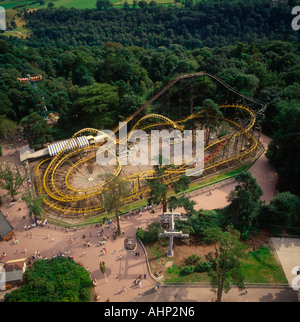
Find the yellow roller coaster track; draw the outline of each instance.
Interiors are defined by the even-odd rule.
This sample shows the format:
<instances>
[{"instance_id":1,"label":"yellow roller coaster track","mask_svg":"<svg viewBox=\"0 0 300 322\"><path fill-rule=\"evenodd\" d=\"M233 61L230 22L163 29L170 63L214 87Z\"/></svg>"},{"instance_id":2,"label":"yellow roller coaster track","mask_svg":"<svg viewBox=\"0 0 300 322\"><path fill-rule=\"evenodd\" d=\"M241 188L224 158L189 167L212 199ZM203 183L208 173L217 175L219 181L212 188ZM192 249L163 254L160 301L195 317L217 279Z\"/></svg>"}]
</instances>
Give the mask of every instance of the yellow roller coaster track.
<instances>
[{"instance_id":1,"label":"yellow roller coaster track","mask_svg":"<svg viewBox=\"0 0 300 322\"><path fill-rule=\"evenodd\" d=\"M80 188L72 186L70 179L75 171L80 171L80 166L86 164L95 157L96 154L88 155L89 151L95 151L96 149L101 152L105 150L109 152L109 146L99 144L77 149L71 152L67 152L72 140L85 133L102 134L107 137L107 134L98 129L86 128L75 133L64 148L55 157L42 160L35 166L35 179L38 192L39 195L46 195L44 199L45 204L62 215L66 213L75 214L85 214L103 211L103 207L100 201L92 206L75 206L82 202L87 201L100 195L105 187L105 182L88 188ZM218 106L221 108L233 108L246 113L244 124L240 125L237 121L222 117L217 117L220 120L228 122L235 131L216 140L211 143L204 148L204 152L214 150L204 161L204 169L205 171L233 161L240 160L256 150L258 142L251 132L256 122L256 114L249 106L238 104L226 104ZM204 117L201 110L198 114L193 114L182 120L174 121L164 116L157 114L150 114L143 117L135 123L128 135L123 140L128 140L135 129L144 130L164 125L168 125L174 128L184 130L182 123L190 119ZM141 195L150 191L149 187L145 186L141 188L139 182L144 180L153 178L154 169L144 171L137 171L136 173L126 176L126 180L130 181L133 187L130 196L123 201L130 202L139 199ZM236 155L212 162L229 143L237 137L244 135L248 142L248 147ZM179 167L171 168L165 171L164 176L165 182L169 183L175 180L188 169L192 169L192 166L187 166L187 162ZM136 112L125 121L129 121L164 92L168 88L180 79L186 78L190 75L183 75L174 80L159 93ZM117 163L112 171L114 175L119 175L122 170L118 157ZM221 84L225 86L223 82L218 79L214 76L204 73L191 74L190 77L200 76L208 76L218 80ZM141 125L144 120L159 119L162 123L155 123L142 126ZM112 145L124 142L119 141L112 135L108 137ZM80 158L74 163L70 158ZM217 116L204 115L207 117L215 118ZM117 128L112 132L116 133L121 128ZM40 169L45 166L47 168L43 171ZM82 154L87 154L83 158ZM67 169L60 170L67 167Z\"/></svg>"}]
</instances>

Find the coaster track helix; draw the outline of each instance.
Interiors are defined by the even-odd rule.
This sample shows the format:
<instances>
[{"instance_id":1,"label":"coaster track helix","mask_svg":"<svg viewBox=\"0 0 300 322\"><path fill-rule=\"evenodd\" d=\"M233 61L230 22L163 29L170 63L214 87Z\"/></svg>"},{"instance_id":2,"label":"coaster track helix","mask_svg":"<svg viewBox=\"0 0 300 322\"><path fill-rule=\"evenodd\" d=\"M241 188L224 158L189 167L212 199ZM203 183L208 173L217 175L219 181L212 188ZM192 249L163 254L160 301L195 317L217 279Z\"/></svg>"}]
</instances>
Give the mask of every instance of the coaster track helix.
<instances>
[{"instance_id":1,"label":"coaster track helix","mask_svg":"<svg viewBox=\"0 0 300 322\"><path fill-rule=\"evenodd\" d=\"M54 157L44 159L37 163L34 169L35 181L38 194L44 196L45 209L56 216L61 217L81 218L85 216L93 216L103 212L102 197L102 192L105 187L104 173L110 172L117 176L121 176L130 182L132 187L130 196L124 200L126 204L145 197L150 190L145 183L147 179L153 178L154 173L153 166L142 169L137 165L132 173L125 172L125 167L121 165L119 157L116 157L116 165L95 166L96 153L106 151L110 153L109 149L101 143L95 143L88 146L70 151L68 147L76 138L85 134L97 136L104 133L100 130L91 128L86 128L76 132L62 150ZM227 122L233 131L208 143L204 148L204 172L206 173L210 170L224 168L233 163L238 164L244 159L256 153L259 139L255 135L257 115L262 114L267 106L261 102L256 101L236 91L216 76L201 72L177 77L144 105L126 119L121 126L114 129L113 133L117 133L123 126L131 121L148 106L160 97L176 83L182 79L191 79L197 77L208 77L216 81L243 100L260 107L254 111L246 104L230 104L218 105L221 110L230 110L241 114L244 118L232 118L225 116L220 117L205 114L206 119L216 119ZM186 120L200 120L204 115L202 109L198 112L178 121L174 121L164 116L157 114L149 114L139 119L133 126L127 137L119 140L114 136L109 137L111 144L122 144L131 137L135 129L143 130L156 129L161 126L183 130ZM194 169L187 162L165 171L163 180L167 184L179 178L188 169ZM93 177L89 174L94 171Z\"/></svg>"}]
</instances>

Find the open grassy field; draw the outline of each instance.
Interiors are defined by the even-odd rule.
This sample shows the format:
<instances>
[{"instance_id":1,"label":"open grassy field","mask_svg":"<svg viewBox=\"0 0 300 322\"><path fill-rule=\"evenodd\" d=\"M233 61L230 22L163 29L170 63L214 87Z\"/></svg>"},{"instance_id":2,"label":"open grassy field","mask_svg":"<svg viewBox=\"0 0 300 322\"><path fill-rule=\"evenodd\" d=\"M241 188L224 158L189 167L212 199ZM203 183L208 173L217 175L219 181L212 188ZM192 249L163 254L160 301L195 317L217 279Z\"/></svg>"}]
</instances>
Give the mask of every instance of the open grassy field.
<instances>
[{"instance_id":1,"label":"open grassy field","mask_svg":"<svg viewBox=\"0 0 300 322\"><path fill-rule=\"evenodd\" d=\"M7 22L11 22L14 18L17 26L15 29L5 31L4 35L7 36L15 36L19 38L24 37L24 38L28 36L30 34L30 30L25 28L24 26L26 23L27 22L23 19L23 15L19 16L16 14L18 14L18 10L16 9L11 9L5 9L6 16L6 20ZM1 6L3 6L1 2L0 5Z\"/></svg>"},{"instance_id":2,"label":"open grassy field","mask_svg":"<svg viewBox=\"0 0 300 322\"><path fill-rule=\"evenodd\" d=\"M14 36L19 38L26 37L30 35L30 30L25 28L24 29L25 21L21 13L24 9L29 10L36 10L46 8L50 2L54 3L56 8L63 7L69 8L73 7L79 9L89 9L96 8L96 4L97 0L56 0L48 1L46 0L44 4L36 3L32 3L36 0L6 0L4 1L0 1L0 5L5 9L6 15L6 21L11 22L14 18L18 28L11 30L4 31L6 36ZM112 0L112 2L115 1L117 0Z\"/></svg>"},{"instance_id":3,"label":"open grassy field","mask_svg":"<svg viewBox=\"0 0 300 322\"><path fill-rule=\"evenodd\" d=\"M50 0L52 1L46 0L44 1L45 3L41 5L40 3L31 3L37 1L35 0L5 0L0 2L0 6L4 7L6 10L15 8L17 6L23 6L15 9L19 10L25 7L28 9L35 9L46 8L50 2L53 2L56 8L63 7L69 8L73 7L79 9L89 9L96 8L96 4L98 0ZM124 4L125 0L109 0L114 5L118 6ZM174 3L174 0L154 0L160 4L167 4ZM127 0L128 4L131 5L133 4L133 0ZM152 0L144 0L149 3ZM139 0L136 1L139 2Z\"/></svg>"},{"instance_id":4,"label":"open grassy field","mask_svg":"<svg viewBox=\"0 0 300 322\"><path fill-rule=\"evenodd\" d=\"M92 8L96 8L96 4L97 0L56 0L48 1L46 0L44 4L37 3L31 4L34 0L7 0L3 1L0 1L0 6L4 7L6 9L12 9L17 6L26 6L27 9L37 9L44 8L48 6L48 3L53 2L57 8L61 6L63 6L67 8L71 8L72 7L80 9Z\"/></svg>"},{"instance_id":5,"label":"open grassy field","mask_svg":"<svg viewBox=\"0 0 300 322\"><path fill-rule=\"evenodd\" d=\"M28 9L37 9L46 8L50 2L53 2L56 8L63 7L69 8L73 7L79 9L89 9L96 8L96 4L98 0L44 0L45 4L35 3L31 3L37 0L5 0L0 2L0 6L4 7L6 10L15 8L17 6L23 6L15 9L19 10L25 7ZM124 5L125 0L110 0L111 3L116 6ZM174 3L174 0L154 0L159 4L169 4ZM128 4L131 5L133 4L133 0L127 0ZM145 0L146 2L150 2L153 0ZM141 0L137 0L138 3Z\"/></svg>"}]
</instances>

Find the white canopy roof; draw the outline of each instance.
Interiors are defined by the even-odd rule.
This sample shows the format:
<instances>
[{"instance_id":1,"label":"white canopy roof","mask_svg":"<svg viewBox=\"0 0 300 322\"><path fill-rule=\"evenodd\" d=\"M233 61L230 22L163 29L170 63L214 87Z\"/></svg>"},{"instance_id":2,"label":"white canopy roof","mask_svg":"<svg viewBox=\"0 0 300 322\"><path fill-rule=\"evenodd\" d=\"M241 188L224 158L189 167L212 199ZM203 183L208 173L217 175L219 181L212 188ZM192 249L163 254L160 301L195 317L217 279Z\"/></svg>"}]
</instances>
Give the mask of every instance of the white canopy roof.
<instances>
[{"instance_id":1,"label":"white canopy roof","mask_svg":"<svg viewBox=\"0 0 300 322\"><path fill-rule=\"evenodd\" d=\"M70 151L74 149L81 148L89 145L89 142L86 136L82 136L76 138L65 140L58 142L55 143L48 146L49 155L52 156L53 156L57 155L60 151L64 149L68 143L67 150ZM70 143L68 142L71 141Z\"/></svg>"}]
</instances>

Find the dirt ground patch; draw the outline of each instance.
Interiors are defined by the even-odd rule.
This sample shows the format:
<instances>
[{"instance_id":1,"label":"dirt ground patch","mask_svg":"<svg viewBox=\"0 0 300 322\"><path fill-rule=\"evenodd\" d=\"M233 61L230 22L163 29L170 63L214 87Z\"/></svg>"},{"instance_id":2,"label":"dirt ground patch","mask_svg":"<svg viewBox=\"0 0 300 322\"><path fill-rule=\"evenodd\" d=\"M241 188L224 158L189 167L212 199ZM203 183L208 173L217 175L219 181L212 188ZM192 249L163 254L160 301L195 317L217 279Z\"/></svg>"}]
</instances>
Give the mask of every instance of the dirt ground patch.
<instances>
[{"instance_id":1,"label":"dirt ground patch","mask_svg":"<svg viewBox=\"0 0 300 322\"><path fill-rule=\"evenodd\" d=\"M212 245L204 245L202 238L196 237L190 237L187 243L179 239L175 239L173 245L174 257L167 257L168 245L168 239L156 243L150 246L146 246L150 267L153 274L157 273L157 272L165 276L169 267L173 265L173 264L181 266L185 265L185 262L189 256L193 254L197 256L200 256L202 261L205 261L205 256L211 252L214 252L216 246ZM267 247L273 251L272 243L270 238L270 234L266 231L262 230L258 235L251 238L244 242L248 247L248 251L252 251L262 246Z\"/></svg>"}]
</instances>

